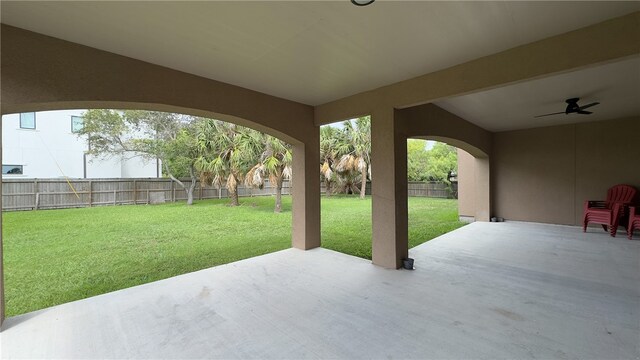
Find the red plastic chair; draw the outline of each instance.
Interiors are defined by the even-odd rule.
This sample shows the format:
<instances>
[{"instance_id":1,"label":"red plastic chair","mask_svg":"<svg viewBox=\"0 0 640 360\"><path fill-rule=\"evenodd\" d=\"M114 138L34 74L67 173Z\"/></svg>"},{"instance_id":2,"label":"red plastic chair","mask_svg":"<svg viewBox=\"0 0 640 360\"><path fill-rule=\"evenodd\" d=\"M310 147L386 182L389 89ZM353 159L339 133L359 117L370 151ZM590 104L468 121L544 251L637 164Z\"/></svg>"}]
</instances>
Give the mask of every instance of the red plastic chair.
<instances>
[{"instance_id":1,"label":"red plastic chair","mask_svg":"<svg viewBox=\"0 0 640 360\"><path fill-rule=\"evenodd\" d=\"M606 232L607 230L613 238L615 237L621 218L624 218L625 209L633 200L636 194L636 189L628 185L616 185L609 189L607 193L607 197L605 201L586 201L584 205L583 226L583 231L585 232L589 223L601 224Z\"/></svg>"},{"instance_id":2,"label":"red plastic chair","mask_svg":"<svg viewBox=\"0 0 640 360\"><path fill-rule=\"evenodd\" d=\"M627 229L628 237L631 241L633 234L633 230L635 229L640 230L640 208L637 209L639 213L636 213L636 207L632 206L628 208L630 209L629 219L629 223Z\"/></svg>"}]
</instances>

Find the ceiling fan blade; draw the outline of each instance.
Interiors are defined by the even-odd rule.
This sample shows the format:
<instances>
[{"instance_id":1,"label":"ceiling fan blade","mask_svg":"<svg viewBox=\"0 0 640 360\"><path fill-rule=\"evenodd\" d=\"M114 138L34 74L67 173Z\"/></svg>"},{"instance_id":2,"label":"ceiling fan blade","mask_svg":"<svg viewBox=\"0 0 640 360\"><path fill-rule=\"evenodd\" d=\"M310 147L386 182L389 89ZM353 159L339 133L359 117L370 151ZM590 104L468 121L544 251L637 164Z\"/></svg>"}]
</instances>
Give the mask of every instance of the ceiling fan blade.
<instances>
[{"instance_id":1,"label":"ceiling fan blade","mask_svg":"<svg viewBox=\"0 0 640 360\"><path fill-rule=\"evenodd\" d=\"M534 118L536 118L555 115L561 114L565 114L565 112L557 112L555 113L551 113L542 115L534 116Z\"/></svg>"},{"instance_id":2,"label":"ceiling fan blade","mask_svg":"<svg viewBox=\"0 0 640 360\"><path fill-rule=\"evenodd\" d=\"M599 102L595 102L593 103L592 103L582 106L579 107L579 110L583 110L590 107L601 104Z\"/></svg>"},{"instance_id":3,"label":"ceiling fan blade","mask_svg":"<svg viewBox=\"0 0 640 360\"><path fill-rule=\"evenodd\" d=\"M576 112L579 114L592 114L592 112L590 111L589 111L580 110Z\"/></svg>"}]
</instances>

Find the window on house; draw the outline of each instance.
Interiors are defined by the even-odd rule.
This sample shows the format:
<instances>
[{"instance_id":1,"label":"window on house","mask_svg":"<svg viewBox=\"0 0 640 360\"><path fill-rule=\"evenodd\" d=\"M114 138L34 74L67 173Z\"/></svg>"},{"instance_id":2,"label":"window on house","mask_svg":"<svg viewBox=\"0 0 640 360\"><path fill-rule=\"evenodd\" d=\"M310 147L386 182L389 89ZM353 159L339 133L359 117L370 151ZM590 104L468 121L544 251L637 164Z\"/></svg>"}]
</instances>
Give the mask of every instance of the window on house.
<instances>
[{"instance_id":1,"label":"window on house","mask_svg":"<svg viewBox=\"0 0 640 360\"><path fill-rule=\"evenodd\" d=\"M36 125L35 112L32 112L28 113L21 113L20 116L20 128L25 129L35 129Z\"/></svg>"},{"instance_id":2,"label":"window on house","mask_svg":"<svg viewBox=\"0 0 640 360\"><path fill-rule=\"evenodd\" d=\"M21 165L4 165L3 163L2 168L2 174L5 175L5 174L10 175L22 175L23 173L23 166Z\"/></svg>"},{"instance_id":3,"label":"window on house","mask_svg":"<svg viewBox=\"0 0 640 360\"><path fill-rule=\"evenodd\" d=\"M83 118L78 116L71 116L71 129L72 133L76 133L80 132L83 128Z\"/></svg>"}]
</instances>

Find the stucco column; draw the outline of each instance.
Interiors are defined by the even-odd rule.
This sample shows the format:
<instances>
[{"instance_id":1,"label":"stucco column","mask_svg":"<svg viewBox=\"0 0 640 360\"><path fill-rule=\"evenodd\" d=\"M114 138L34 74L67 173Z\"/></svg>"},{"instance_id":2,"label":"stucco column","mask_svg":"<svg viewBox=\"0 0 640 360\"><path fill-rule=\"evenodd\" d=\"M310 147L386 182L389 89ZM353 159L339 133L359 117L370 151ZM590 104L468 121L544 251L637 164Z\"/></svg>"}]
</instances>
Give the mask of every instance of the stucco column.
<instances>
[{"instance_id":1,"label":"stucco column","mask_svg":"<svg viewBox=\"0 0 640 360\"><path fill-rule=\"evenodd\" d=\"M402 263L402 259L408 257L408 224L407 161L406 136L398 129L394 108L389 108L376 111L372 114L371 132L372 142L372 225L373 229L372 250L372 259L374 264L388 268L399 268Z\"/></svg>"},{"instance_id":2,"label":"stucco column","mask_svg":"<svg viewBox=\"0 0 640 360\"><path fill-rule=\"evenodd\" d=\"M2 230L2 215L0 211L0 330L3 322L5 318L5 308L4 285L4 281L3 264L4 260L3 255ZM0 119L0 160L2 157L2 125ZM0 173L0 191L2 187L2 177ZM2 196L0 196L0 210L2 209Z\"/></svg>"},{"instance_id":3,"label":"stucco column","mask_svg":"<svg viewBox=\"0 0 640 360\"><path fill-rule=\"evenodd\" d=\"M475 219L477 221L490 221L491 213L490 184L490 167L489 158L481 158L479 157L475 159L475 177L476 181L475 186L475 202L476 206Z\"/></svg>"},{"instance_id":4,"label":"stucco column","mask_svg":"<svg viewBox=\"0 0 640 360\"><path fill-rule=\"evenodd\" d=\"M312 126L306 143L294 144L293 146L292 203L292 246L304 250L314 248L320 246L320 193L319 152L319 127Z\"/></svg>"}]
</instances>

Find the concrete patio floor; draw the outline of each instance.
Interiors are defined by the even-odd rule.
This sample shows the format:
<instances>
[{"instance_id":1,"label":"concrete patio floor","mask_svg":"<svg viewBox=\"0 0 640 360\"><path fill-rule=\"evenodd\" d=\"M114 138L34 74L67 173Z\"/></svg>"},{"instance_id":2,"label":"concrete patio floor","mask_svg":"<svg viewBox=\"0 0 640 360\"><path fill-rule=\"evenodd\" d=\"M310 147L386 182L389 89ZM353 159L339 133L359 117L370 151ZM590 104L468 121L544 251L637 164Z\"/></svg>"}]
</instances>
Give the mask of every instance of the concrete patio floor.
<instances>
[{"instance_id":1,"label":"concrete patio floor","mask_svg":"<svg viewBox=\"0 0 640 360\"><path fill-rule=\"evenodd\" d=\"M386 270L372 265L369 261L324 249L305 251L290 249L54 307L8 319L0 336L2 358L404 358L551 358L634 359L640 356L640 241L611 237L593 228L585 235L576 227L507 222L503 223L474 223L412 249L410 255L416 259L416 270Z\"/></svg>"}]
</instances>

